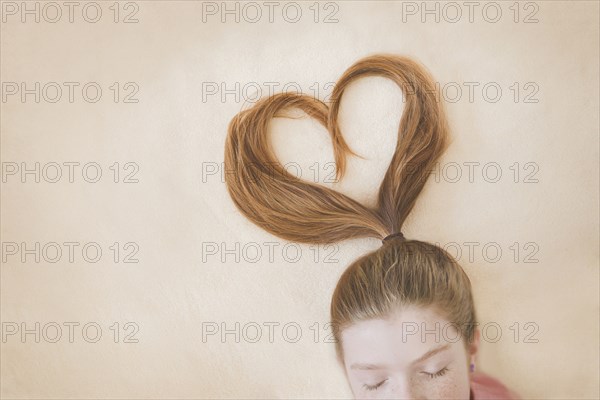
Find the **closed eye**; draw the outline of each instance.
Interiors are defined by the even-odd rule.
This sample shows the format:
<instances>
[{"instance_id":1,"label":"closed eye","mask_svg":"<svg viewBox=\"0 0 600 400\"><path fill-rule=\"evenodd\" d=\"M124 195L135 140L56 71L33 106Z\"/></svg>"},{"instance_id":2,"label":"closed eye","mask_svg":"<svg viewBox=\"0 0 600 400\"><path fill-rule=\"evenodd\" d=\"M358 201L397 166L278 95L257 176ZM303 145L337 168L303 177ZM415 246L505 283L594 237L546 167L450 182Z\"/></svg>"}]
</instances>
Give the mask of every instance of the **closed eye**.
<instances>
[{"instance_id":1,"label":"closed eye","mask_svg":"<svg viewBox=\"0 0 600 400\"><path fill-rule=\"evenodd\" d=\"M382 381L375 385L371 385L365 384L362 386L367 390L371 391L373 390L377 390L377 388L381 386L387 379L383 381Z\"/></svg>"},{"instance_id":2,"label":"closed eye","mask_svg":"<svg viewBox=\"0 0 600 400\"><path fill-rule=\"evenodd\" d=\"M434 378L440 377L446 374L449 370L446 366L439 371L435 373L431 374L432 373L422 372L422 373L429 377L433 379ZM383 381L382 381L375 385L373 385L363 384L363 387L367 390L371 391L376 390L384 383L388 380L387 379Z\"/></svg>"},{"instance_id":3,"label":"closed eye","mask_svg":"<svg viewBox=\"0 0 600 400\"><path fill-rule=\"evenodd\" d=\"M433 374L427 373L428 372L423 372L424 374L433 379L434 378L436 378L442 376L448 372L450 370L446 367L444 367L444 368L437 372Z\"/></svg>"}]
</instances>

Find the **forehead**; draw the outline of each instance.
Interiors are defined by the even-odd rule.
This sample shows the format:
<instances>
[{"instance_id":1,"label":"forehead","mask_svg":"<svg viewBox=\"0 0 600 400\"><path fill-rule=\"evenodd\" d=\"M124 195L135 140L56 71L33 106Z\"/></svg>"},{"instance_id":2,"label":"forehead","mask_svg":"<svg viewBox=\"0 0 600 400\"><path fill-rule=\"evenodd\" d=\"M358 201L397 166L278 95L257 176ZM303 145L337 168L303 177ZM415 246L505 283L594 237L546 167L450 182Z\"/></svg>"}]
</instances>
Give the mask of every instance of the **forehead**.
<instances>
[{"instance_id":1,"label":"forehead","mask_svg":"<svg viewBox=\"0 0 600 400\"><path fill-rule=\"evenodd\" d=\"M385 364L403 362L406 366L432 348L442 344L451 343L451 350L461 342L454 326L431 309L411 306L399 309L385 319L372 319L358 322L348 327L341 332L342 346L347 367L355 362L368 362Z\"/></svg>"}]
</instances>

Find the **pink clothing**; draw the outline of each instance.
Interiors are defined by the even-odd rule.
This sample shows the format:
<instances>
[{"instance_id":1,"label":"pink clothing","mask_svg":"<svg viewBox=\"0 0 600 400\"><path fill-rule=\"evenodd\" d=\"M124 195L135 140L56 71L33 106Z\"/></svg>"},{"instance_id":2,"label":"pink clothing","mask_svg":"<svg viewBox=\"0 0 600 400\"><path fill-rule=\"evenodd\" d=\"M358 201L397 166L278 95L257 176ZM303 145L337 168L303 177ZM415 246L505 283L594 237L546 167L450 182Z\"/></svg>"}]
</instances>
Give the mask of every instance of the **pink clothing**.
<instances>
[{"instance_id":1,"label":"pink clothing","mask_svg":"<svg viewBox=\"0 0 600 400\"><path fill-rule=\"evenodd\" d=\"M472 372L470 376L471 383L470 400L516 400L522 400L519 396L508 388L498 380L482 372Z\"/></svg>"}]
</instances>

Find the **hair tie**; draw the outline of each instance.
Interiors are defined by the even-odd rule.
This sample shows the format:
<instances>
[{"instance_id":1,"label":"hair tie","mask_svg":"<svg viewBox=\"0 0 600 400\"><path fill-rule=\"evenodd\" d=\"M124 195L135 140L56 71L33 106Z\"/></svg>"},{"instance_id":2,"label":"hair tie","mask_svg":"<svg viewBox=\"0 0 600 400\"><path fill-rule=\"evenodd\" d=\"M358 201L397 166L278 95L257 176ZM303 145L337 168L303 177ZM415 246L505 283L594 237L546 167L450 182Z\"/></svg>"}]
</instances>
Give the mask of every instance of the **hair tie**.
<instances>
[{"instance_id":1,"label":"hair tie","mask_svg":"<svg viewBox=\"0 0 600 400\"><path fill-rule=\"evenodd\" d=\"M402 232L396 232L389 235L382 239L382 243L385 243L386 241L395 237L399 237L403 239L404 239L404 236Z\"/></svg>"}]
</instances>

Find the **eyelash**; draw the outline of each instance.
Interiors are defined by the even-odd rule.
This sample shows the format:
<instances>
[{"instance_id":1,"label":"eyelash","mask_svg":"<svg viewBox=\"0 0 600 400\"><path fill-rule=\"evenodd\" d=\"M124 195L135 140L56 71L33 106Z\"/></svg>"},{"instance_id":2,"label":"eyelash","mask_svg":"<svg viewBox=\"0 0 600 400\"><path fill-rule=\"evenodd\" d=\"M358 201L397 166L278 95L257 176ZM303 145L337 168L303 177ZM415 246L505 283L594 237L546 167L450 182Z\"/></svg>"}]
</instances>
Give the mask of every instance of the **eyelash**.
<instances>
[{"instance_id":1,"label":"eyelash","mask_svg":"<svg viewBox=\"0 0 600 400\"><path fill-rule=\"evenodd\" d=\"M375 390L385 382L387 381L387 379L383 381L373 386L372 386L365 384L363 385L365 389L370 391Z\"/></svg>"},{"instance_id":2,"label":"eyelash","mask_svg":"<svg viewBox=\"0 0 600 400\"><path fill-rule=\"evenodd\" d=\"M448 372L450 370L446 367L444 367L444 368L436 373L432 374L426 373L424 373L428 376L433 379L434 378L442 376Z\"/></svg>"},{"instance_id":3,"label":"eyelash","mask_svg":"<svg viewBox=\"0 0 600 400\"><path fill-rule=\"evenodd\" d=\"M433 379L434 378L440 377L446 374L449 370L446 366L444 368L437 372L433 374L428 374L430 373L422 372L425 374L429 377ZM387 379L383 381L373 386L372 386L365 384L363 386L365 389L370 391L377 390L381 385L387 381Z\"/></svg>"}]
</instances>

